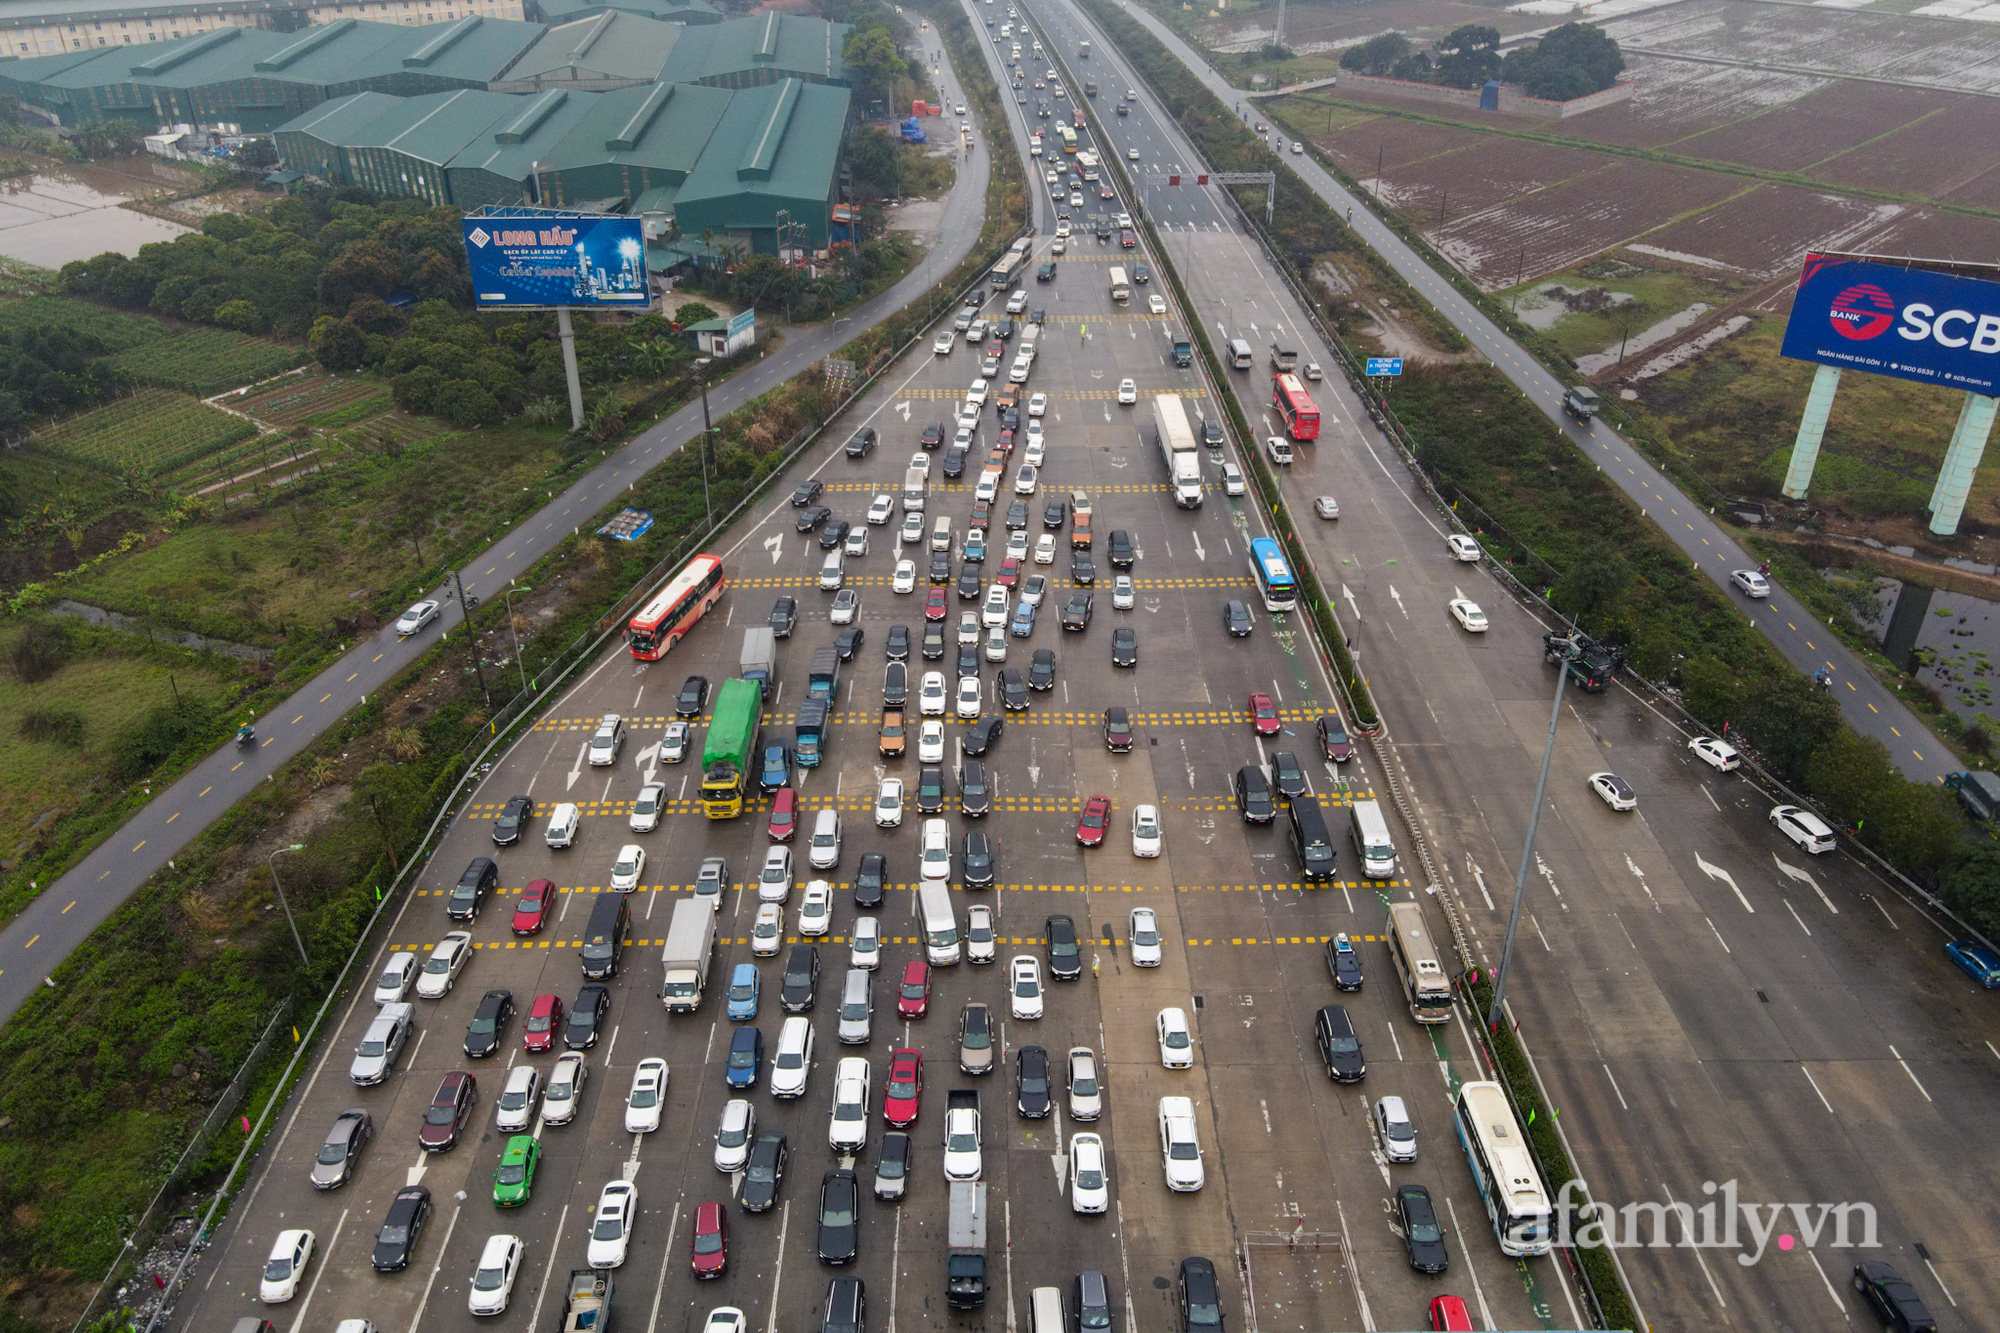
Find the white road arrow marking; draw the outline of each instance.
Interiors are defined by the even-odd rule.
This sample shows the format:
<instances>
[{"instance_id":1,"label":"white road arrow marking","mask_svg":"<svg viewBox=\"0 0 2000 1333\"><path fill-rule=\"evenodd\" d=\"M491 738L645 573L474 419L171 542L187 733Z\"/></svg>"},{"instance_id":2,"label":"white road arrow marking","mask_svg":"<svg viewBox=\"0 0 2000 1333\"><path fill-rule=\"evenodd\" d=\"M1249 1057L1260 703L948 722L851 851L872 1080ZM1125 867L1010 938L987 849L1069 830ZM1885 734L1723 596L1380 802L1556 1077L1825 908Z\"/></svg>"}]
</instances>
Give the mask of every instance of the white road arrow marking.
<instances>
[{"instance_id":1,"label":"white road arrow marking","mask_svg":"<svg viewBox=\"0 0 2000 1333\"><path fill-rule=\"evenodd\" d=\"M1697 853L1696 858L1698 867L1710 878L1728 884L1748 913L1754 914L1755 910L1729 872L1708 862Z\"/></svg>"},{"instance_id":2,"label":"white road arrow marking","mask_svg":"<svg viewBox=\"0 0 2000 1333\"><path fill-rule=\"evenodd\" d=\"M1112 457L1107 460L1109 465L1114 468L1122 469L1129 466L1129 460L1121 457Z\"/></svg>"},{"instance_id":3,"label":"white road arrow marking","mask_svg":"<svg viewBox=\"0 0 2000 1333\"><path fill-rule=\"evenodd\" d=\"M1342 595L1349 603L1351 612L1358 622L1361 619L1357 600L1351 589L1343 583L1341 590Z\"/></svg>"},{"instance_id":4,"label":"white road arrow marking","mask_svg":"<svg viewBox=\"0 0 2000 1333\"><path fill-rule=\"evenodd\" d=\"M427 1169L429 1154L423 1152L415 1166L409 1168L406 1174L406 1189L420 1184Z\"/></svg>"},{"instance_id":5,"label":"white road arrow marking","mask_svg":"<svg viewBox=\"0 0 2000 1333\"><path fill-rule=\"evenodd\" d=\"M1407 608L1403 603L1398 591L1392 584L1389 589L1389 593L1407 619L1409 615Z\"/></svg>"},{"instance_id":6,"label":"white road arrow marking","mask_svg":"<svg viewBox=\"0 0 2000 1333\"><path fill-rule=\"evenodd\" d=\"M771 554L774 565L781 559L784 538L782 532L766 538L762 544Z\"/></svg>"},{"instance_id":7,"label":"white road arrow marking","mask_svg":"<svg viewBox=\"0 0 2000 1333\"><path fill-rule=\"evenodd\" d=\"M1065 1192L1067 1187L1067 1176L1068 1158L1066 1153L1056 1152L1049 1156L1057 1178L1059 1194Z\"/></svg>"},{"instance_id":8,"label":"white road arrow marking","mask_svg":"<svg viewBox=\"0 0 2000 1333\"><path fill-rule=\"evenodd\" d=\"M1466 857L1467 870L1475 879L1489 910L1497 910L1483 876L1483 872L1470 855ZM1331 763L1327 765L1331 773Z\"/></svg>"},{"instance_id":9,"label":"white road arrow marking","mask_svg":"<svg viewBox=\"0 0 2000 1333\"><path fill-rule=\"evenodd\" d=\"M1552 871L1538 853L1536 857L1537 870L1543 877L1565 911L1569 910L1568 905L1555 881Z\"/></svg>"},{"instance_id":10,"label":"white road arrow marking","mask_svg":"<svg viewBox=\"0 0 2000 1333\"><path fill-rule=\"evenodd\" d=\"M1200 541L1198 532L1191 533L1195 552L1198 558L1205 561L1205 551Z\"/></svg>"},{"instance_id":11,"label":"white road arrow marking","mask_svg":"<svg viewBox=\"0 0 2000 1333\"><path fill-rule=\"evenodd\" d=\"M1802 882L1812 887L1831 914L1838 914L1838 910L1812 876L1807 871L1789 864L1774 854L1773 858L1780 872L1796 882Z\"/></svg>"},{"instance_id":12,"label":"white road arrow marking","mask_svg":"<svg viewBox=\"0 0 2000 1333\"><path fill-rule=\"evenodd\" d=\"M896 409L906 424L910 419L912 403L908 400L899 400L896 404Z\"/></svg>"},{"instance_id":13,"label":"white road arrow marking","mask_svg":"<svg viewBox=\"0 0 2000 1333\"><path fill-rule=\"evenodd\" d=\"M638 765L644 768L644 782L649 784L655 781L654 775L656 770L660 748L660 743L656 743L640 751L637 757Z\"/></svg>"},{"instance_id":14,"label":"white road arrow marking","mask_svg":"<svg viewBox=\"0 0 2000 1333\"><path fill-rule=\"evenodd\" d=\"M1144 608L1151 614L1156 614L1161 610L1162 604L1161 600L1156 598L1148 598L1144 604Z\"/></svg>"},{"instance_id":15,"label":"white road arrow marking","mask_svg":"<svg viewBox=\"0 0 2000 1333\"><path fill-rule=\"evenodd\" d=\"M573 787L575 783L582 775L582 770L588 749L589 741L585 739L580 742L575 762L572 768L566 775L566 790Z\"/></svg>"}]
</instances>

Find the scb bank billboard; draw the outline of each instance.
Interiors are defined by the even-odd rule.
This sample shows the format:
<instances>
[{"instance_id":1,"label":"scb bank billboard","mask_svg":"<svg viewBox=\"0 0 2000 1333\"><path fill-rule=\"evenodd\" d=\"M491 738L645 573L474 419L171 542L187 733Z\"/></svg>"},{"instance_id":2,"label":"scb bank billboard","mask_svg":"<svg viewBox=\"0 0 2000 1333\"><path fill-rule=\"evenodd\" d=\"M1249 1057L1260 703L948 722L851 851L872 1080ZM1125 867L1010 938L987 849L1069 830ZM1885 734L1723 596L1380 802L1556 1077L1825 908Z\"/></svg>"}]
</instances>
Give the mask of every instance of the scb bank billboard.
<instances>
[{"instance_id":1,"label":"scb bank billboard","mask_svg":"<svg viewBox=\"0 0 2000 1333\"><path fill-rule=\"evenodd\" d=\"M642 220L635 216L538 213L506 216L464 218L462 226L476 302L482 308L645 306L649 301Z\"/></svg>"},{"instance_id":2,"label":"scb bank billboard","mask_svg":"<svg viewBox=\"0 0 2000 1333\"><path fill-rule=\"evenodd\" d=\"M1832 255L1808 254L1781 350L1788 357L1988 395L2000 384L2000 283Z\"/></svg>"}]
</instances>

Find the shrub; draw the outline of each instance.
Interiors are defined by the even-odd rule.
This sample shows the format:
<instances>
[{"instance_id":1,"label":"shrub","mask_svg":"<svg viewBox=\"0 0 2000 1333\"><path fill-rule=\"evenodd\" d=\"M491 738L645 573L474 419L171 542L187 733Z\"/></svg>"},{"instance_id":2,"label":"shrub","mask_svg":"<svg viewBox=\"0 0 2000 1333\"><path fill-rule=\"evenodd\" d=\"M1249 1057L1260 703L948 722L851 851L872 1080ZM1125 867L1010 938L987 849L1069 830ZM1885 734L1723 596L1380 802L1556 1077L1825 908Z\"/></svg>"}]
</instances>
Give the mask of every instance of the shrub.
<instances>
[{"instance_id":1,"label":"shrub","mask_svg":"<svg viewBox=\"0 0 2000 1333\"><path fill-rule=\"evenodd\" d=\"M10 656L11 664L16 677L24 684L36 684L54 675L66 663L68 652L67 631L60 625L44 620L30 624L13 646Z\"/></svg>"},{"instance_id":2,"label":"shrub","mask_svg":"<svg viewBox=\"0 0 2000 1333\"><path fill-rule=\"evenodd\" d=\"M42 741L80 748L84 739L85 721L80 712L69 708L33 708L23 714L17 725L18 732L22 738L33 741Z\"/></svg>"}]
</instances>

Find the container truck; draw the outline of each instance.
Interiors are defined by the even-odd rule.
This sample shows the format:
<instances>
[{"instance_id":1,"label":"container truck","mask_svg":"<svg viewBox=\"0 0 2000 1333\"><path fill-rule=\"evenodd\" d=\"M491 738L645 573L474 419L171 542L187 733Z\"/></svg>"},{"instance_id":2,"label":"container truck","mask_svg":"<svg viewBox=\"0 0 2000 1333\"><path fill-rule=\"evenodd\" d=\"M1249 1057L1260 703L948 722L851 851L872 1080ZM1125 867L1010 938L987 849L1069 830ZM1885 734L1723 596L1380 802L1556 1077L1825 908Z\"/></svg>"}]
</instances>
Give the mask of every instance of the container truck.
<instances>
[{"instance_id":1,"label":"container truck","mask_svg":"<svg viewBox=\"0 0 2000 1333\"><path fill-rule=\"evenodd\" d=\"M960 1310L976 1309L984 1305L986 1294L986 1185L984 1181L952 1183L949 1188L947 1281L947 1302L950 1308Z\"/></svg>"},{"instance_id":2,"label":"container truck","mask_svg":"<svg viewBox=\"0 0 2000 1333\"><path fill-rule=\"evenodd\" d=\"M1575 385L1567 388L1562 400L1562 406L1567 413L1580 420L1588 420L1598 414L1600 403L1599 395L1591 387L1584 385Z\"/></svg>"},{"instance_id":3,"label":"container truck","mask_svg":"<svg viewBox=\"0 0 2000 1333\"><path fill-rule=\"evenodd\" d=\"M744 678L757 681L767 696L772 692L776 651L774 630L769 627L746 628L741 653L739 675Z\"/></svg>"},{"instance_id":4,"label":"container truck","mask_svg":"<svg viewBox=\"0 0 2000 1333\"><path fill-rule=\"evenodd\" d=\"M691 896L682 899L675 906L662 954L664 974L661 996L665 1009L671 1013L693 1012L699 1007L713 952L718 912L707 903Z\"/></svg>"},{"instance_id":5,"label":"container truck","mask_svg":"<svg viewBox=\"0 0 2000 1333\"><path fill-rule=\"evenodd\" d=\"M835 697L841 665L838 650L830 645L815 650L809 672L807 690L807 699L831 702Z\"/></svg>"},{"instance_id":6,"label":"container truck","mask_svg":"<svg viewBox=\"0 0 2000 1333\"><path fill-rule=\"evenodd\" d=\"M614 1274L607 1270L581 1269L570 1271L565 1305L560 1316L559 1333L606 1333L610 1323L610 1311L614 1289Z\"/></svg>"},{"instance_id":7,"label":"container truck","mask_svg":"<svg viewBox=\"0 0 2000 1333\"><path fill-rule=\"evenodd\" d=\"M1176 503L1180 508L1193 509L1201 506L1203 498L1200 462L1194 434L1188 420L1183 400L1176 394L1159 394L1153 400L1154 423L1159 449L1167 470Z\"/></svg>"},{"instance_id":8,"label":"container truck","mask_svg":"<svg viewBox=\"0 0 2000 1333\"><path fill-rule=\"evenodd\" d=\"M827 701L809 698L800 705L795 728L794 758L801 767L808 768L818 767L821 762L826 732L829 707Z\"/></svg>"},{"instance_id":9,"label":"container truck","mask_svg":"<svg viewBox=\"0 0 2000 1333\"><path fill-rule=\"evenodd\" d=\"M1956 793L1961 804L1976 820L1993 821L2000 812L2000 777L1991 772L1975 770L1950 773L1944 779L1946 786Z\"/></svg>"},{"instance_id":10,"label":"container truck","mask_svg":"<svg viewBox=\"0 0 2000 1333\"><path fill-rule=\"evenodd\" d=\"M763 694L762 685L753 680L734 678L724 681L718 690L711 723L705 738L702 762L701 799L705 815L711 819L734 818L742 814L750 755L760 719Z\"/></svg>"}]
</instances>

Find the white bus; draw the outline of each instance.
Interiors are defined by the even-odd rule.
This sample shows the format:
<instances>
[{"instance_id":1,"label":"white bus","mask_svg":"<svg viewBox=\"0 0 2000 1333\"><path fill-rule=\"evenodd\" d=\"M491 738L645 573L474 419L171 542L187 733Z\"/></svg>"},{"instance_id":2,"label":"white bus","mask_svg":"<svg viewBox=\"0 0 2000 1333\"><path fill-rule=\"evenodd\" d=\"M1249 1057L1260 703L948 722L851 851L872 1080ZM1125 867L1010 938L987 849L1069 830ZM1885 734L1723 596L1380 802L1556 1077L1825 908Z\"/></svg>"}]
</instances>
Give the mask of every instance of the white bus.
<instances>
[{"instance_id":1,"label":"white bus","mask_svg":"<svg viewBox=\"0 0 2000 1333\"><path fill-rule=\"evenodd\" d=\"M1129 302L1131 291L1126 269L1121 266L1112 266L1109 270L1109 286L1111 299L1116 303L1123 304Z\"/></svg>"},{"instance_id":2,"label":"white bus","mask_svg":"<svg viewBox=\"0 0 2000 1333\"><path fill-rule=\"evenodd\" d=\"M1389 947L1413 1017L1420 1023L1437 1024L1447 1022L1451 1015L1453 1004L1452 990L1433 937L1418 902L1391 904L1388 919Z\"/></svg>"},{"instance_id":3,"label":"white bus","mask_svg":"<svg viewBox=\"0 0 2000 1333\"><path fill-rule=\"evenodd\" d=\"M1022 269L1027 262L1027 255L1021 250L1011 250L994 265L989 275L990 286L997 291L1004 290L1013 285Z\"/></svg>"},{"instance_id":4,"label":"white bus","mask_svg":"<svg viewBox=\"0 0 2000 1333\"><path fill-rule=\"evenodd\" d=\"M1455 1100L1454 1126L1503 1253L1511 1257L1547 1255L1552 1247L1552 1208L1532 1153L1501 1084L1481 1081L1461 1084Z\"/></svg>"},{"instance_id":5,"label":"white bus","mask_svg":"<svg viewBox=\"0 0 2000 1333\"><path fill-rule=\"evenodd\" d=\"M915 905L917 919L923 929L927 960L934 967L956 965L960 960L961 946L947 881L931 879L921 881Z\"/></svg>"}]
</instances>

